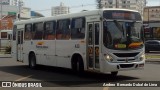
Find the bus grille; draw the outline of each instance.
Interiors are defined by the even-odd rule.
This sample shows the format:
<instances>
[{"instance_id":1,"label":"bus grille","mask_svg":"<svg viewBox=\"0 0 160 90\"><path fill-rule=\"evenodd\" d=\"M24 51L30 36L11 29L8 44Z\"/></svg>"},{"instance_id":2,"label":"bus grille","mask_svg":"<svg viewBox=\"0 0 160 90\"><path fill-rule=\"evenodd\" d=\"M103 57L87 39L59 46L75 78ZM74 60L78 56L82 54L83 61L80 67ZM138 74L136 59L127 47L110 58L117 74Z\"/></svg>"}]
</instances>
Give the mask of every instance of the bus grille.
<instances>
[{"instance_id":1,"label":"bus grille","mask_svg":"<svg viewBox=\"0 0 160 90\"><path fill-rule=\"evenodd\" d=\"M120 64L120 67L123 68L130 68L134 66L134 64Z\"/></svg>"},{"instance_id":2,"label":"bus grille","mask_svg":"<svg viewBox=\"0 0 160 90\"><path fill-rule=\"evenodd\" d=\"M119 59L116 61L125 61L127 60L125 59ZM127 61L134 61L136 59L128 59Z\"/></svg>"},{"instance_id":3,"label":"bus grille","mask_svg":"<svg viewBox=\"0 0 160 90\"><path fill-rule=\"evenodd\" d=\"M112 53L118 57L134 57L140 53Z\"/></svg>"}]
</instances>

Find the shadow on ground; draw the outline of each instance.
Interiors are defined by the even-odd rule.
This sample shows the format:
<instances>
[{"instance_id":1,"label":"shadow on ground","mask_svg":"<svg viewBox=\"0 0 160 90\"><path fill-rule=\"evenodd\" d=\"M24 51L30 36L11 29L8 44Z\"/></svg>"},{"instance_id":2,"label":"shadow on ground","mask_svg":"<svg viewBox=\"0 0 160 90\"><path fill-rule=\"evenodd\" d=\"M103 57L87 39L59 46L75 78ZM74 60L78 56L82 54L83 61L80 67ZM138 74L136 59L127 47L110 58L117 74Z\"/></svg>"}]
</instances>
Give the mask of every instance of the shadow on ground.
<instances>
[{"instance_id":1,"label":"shadow on ground","mask_svg":"<svg viewBox=\"0 0 160 90\"><path fill-rule=\"evenodd\" d=\"M71 71L73 70L67 69L54 67L44 66L38 66L38 69L34 70L27 67L29 66L25 66L22 65L18 66L4 66L0 67L0 71L1 71L25 77L25 76L32 75L30 78L31 80L28 81L32 81L32 79L45 82L48 86L101 86L104 84L102 83L114 82L130 80L139 79L135 77L134 77L118 75L117 77L114 77L109 74L104 74L88 72L85 72L83 76L76 75Z\"/></svg>"}]
</instances>

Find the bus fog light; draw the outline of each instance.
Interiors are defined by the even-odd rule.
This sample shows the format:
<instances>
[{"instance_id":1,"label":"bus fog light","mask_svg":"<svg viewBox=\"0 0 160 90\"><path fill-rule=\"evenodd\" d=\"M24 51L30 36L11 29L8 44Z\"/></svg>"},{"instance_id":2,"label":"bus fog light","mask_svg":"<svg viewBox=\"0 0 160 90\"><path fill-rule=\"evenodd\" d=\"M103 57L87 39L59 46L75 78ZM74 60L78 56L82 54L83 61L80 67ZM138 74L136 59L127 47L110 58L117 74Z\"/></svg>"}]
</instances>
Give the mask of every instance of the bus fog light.
<instances>
[{"instance_id":1,"label":"bus fog light","mask_svg":"<svg viewBox=\"0 0 160 90\"><path fill-rule=\"evenodd\" d=\"M104 56L107 61L112 62L113 60L113 59L110 55L106 54Z\"/></svg>"},{"instance_id":2,"label":"bus fog light","mask_svg":"<svg viewBox=\"0 0 160 90\"><path fill-rule=\"evenodd\" d=\"M145 54L142 54L140 57L140 61L144 60L145 58Z\"/></svg>"},{"instance_id":3,"label":"bus fog light","mask_svg":"<svg viewBox=\"0 0 160 90\"><path fill-rule=\"evenodd\" d=\"M139 64L139 67L144 67L144 64Z\"/></svg>"}]
</instances>

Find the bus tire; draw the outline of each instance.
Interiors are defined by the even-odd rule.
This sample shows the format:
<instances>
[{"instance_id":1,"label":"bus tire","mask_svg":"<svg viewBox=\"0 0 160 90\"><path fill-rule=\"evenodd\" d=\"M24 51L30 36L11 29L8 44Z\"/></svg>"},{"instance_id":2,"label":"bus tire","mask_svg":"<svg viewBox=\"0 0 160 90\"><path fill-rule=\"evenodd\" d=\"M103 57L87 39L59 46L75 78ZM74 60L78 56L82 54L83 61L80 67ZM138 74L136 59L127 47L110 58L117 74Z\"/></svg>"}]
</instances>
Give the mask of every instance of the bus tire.
<instances>
[{"instance_id":1,"label":"bus tire","mask_svg":"<svg viewBox=\"0 0 160 90\"><path fill-rule=\"evenodd\" d=\"M30 68L35 69L36 67L36 58L34 53L33 52L30 56L29 54L29 66Z\"/></svg>"},{"instance_id":2,"label":"bus tire","mask_svg":"<svg viewBox=\"0 0 160 90\"><path fill-rule=\"evenodd\" d=\"M115 72L111 72L112 77L113 76L117 76L118 72L119 71L113 71Z\"/></svg>"},{"instance_id":3,"label":"bus tire","mask_svg":"<svg viewBox=\"0 0 160 90\"><path fill-rule=\"evenodd\" d=\"M72 59L74 59L72 63L72 69L74 72L75 73L79 75L83 75L84 71L84 66L83 62L82 57L78 55L77 57L77 55L73 57L75 58Z\"/></svg>"}]
</instances>

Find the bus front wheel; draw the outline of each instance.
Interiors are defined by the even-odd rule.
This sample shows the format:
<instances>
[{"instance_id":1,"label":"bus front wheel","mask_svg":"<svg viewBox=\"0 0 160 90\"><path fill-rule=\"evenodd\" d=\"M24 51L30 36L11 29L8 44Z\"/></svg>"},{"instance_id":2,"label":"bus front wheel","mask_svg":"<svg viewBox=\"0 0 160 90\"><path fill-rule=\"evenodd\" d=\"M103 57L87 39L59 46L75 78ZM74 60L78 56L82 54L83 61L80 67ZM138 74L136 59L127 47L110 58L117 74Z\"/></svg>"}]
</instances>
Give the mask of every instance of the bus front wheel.
<instances>
[{"instance_id":1,"label":"bus front wheel","mask_svg":"<svg viewBox=\"0 0 160 90\"><path fill-rule=\"evenodd\" d=\"M35 54L32 53L29 57L29 67L33 69L37 68L36 67L36 59Z\"/></svg>"},{"instance_id":2,"label":"bus front wheel","mask_svg":"<svg viewBox=\"0 0 160 90\"><path fill-rule=\"evenodd\" d=\"M80 75L82 75L84 71L84 66L82 58L80 56L76 56L73 58L74 60L72 63L72 68L74 72Z\"/></svg>"}]
</instances>

